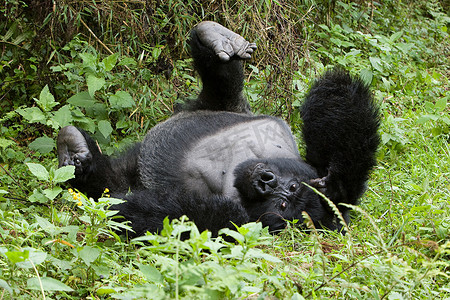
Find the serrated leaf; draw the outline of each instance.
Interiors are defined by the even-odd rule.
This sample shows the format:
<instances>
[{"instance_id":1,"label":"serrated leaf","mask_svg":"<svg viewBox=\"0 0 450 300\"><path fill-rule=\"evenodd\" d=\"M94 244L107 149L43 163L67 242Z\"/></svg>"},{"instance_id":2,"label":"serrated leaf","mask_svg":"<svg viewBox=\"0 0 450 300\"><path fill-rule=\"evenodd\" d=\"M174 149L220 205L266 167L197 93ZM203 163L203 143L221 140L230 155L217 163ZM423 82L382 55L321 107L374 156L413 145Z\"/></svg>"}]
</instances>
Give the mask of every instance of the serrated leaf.
<instances>
[{"instance_id":1,"label":"serrated leaf","mask_svg":"<svg viewBox=\"0 0 450 300\"><path fill-rule=\"evenodd\" d=\"M48 277L41 277L40 280L36 277L32 277L34 278L29 278L27 281L27 288L33 290L41 290L41 283L42 285L42 289L45 291L65 291L70 292L74 290L65 284L55 279Z\"/></svg>"},{"instance_id":2,"label":"serrated leaf","mask_svg":"<svg viewBox=\"0 0 450 300\"><path fill-rule=\"evenodd\" d=\"M83 108L92 106L95 102L95 101L91 96L89 93L89 92L84 91L74 95L67 100L67 102L75 106L81 107Z\"/></svg>"},{"instance_id":3,"label":"serrated leaf","mask_svg":"<svg viewBox=\"0 0 450 300\"><path fill-rule=\"evenodd\" d=\"M383 68L381 63L381 59L378 57L369 57L369 60L371 64L374 69L380 71L378 72L383 72Z\"/></svg>"},{"instance_id":4,"label":"serrated leaf","mask_svg":"<svg viewBox=\"0 0 450 300\"><path fill-rule=\"evenodd\" d=\"M362 69L360 72L360 76L363 81L368 85L370 85L372 83L373 79L373 74L371 70L366 69Z\"/></svg>"},{"instance_id":5,"label":"serrated leaf","mask_svg":"<svg viewBox=\"0 0 450 300\"><path fill-rule=\"evenodd\" d=\"M33 142L28 145L31 150L37 151L43 154L45 154L49 153L54 149L55 145L55 141L47 136L43 136L43 137L36 138Z\"/></svg>"},{"instance_id":6,"label":"serrated leaf","mask_svg":"<svg viewBox=\"0 0 450 300\"><path fill-rule=\"evenodd\" d=\"M82 58L83 62L84 65L92 69L93 70L95 70L95 66L97 59L98 58L94 55L86 52L82 53L79 53L79 56Z\"/></svg>"},{"instance_id":7,"label":"serrated leaf","mask_svg":"<svg viewBox=\"0 0 450 300\"><path fill-rule=\"evenodd\" d=\"M70 165L68 166L64 166L55 170L54 175L53 182L55 183L59 183L66 182L66 181L75 177L75 166Z\"/></svg>"},{"instance_id":8,"label":"serrated leaf","mask_svg":"<svg viewBox=\"0 0 450 300\"><path fill-rule=\"evenodd\" d=\"M25 118L28 122L32 123L41 122L41 123L45 121L46 119L45 114L37 107L32 107L23 109L20 108L16 110L23 118Z\"/></svg>"},{"instance_id":9,"label":"serrated leaf","mask_svg":"<svg viewBox=\"0 0 450 300\"><path fill-rule=\"evenodd\" d=\"M119 54L117 53L113 53L115 54L110 55L107 57L102 61L105 67L105 70L109 72L110 71L113 69L117 62L117 61Z\"/></svg>"},{"instance_id":10,"label":"serrated leaf","mask_svg":"<svg viewBox=\"0 0 450 300\"><path fill-rule=\"evenodd\" d=\"M57 122L59 126L59 128L66 127L64 126L70 125L73 120L72 115L70 110L69 105L62 106L59 110L54 113L53 120Z\"/></svg>"},{"instance_id":11,"label":"serrated leaf","mask_svg":"<svg viewBox=\"0 0 450 300\"><path fill-rule=\"evenodd\" d=\"M59 102L54 101L54 97L50 92L47 84L41 91L38 101L36 98L35 100L39 106L44 112L48 112L52 110L52 108L59 104Z\"/></svg>"},{"instance_id":12,"label":"serrated leaf","mask_svg":"<svg viewBox=\"0 0 450 300\"><path fill-rule=\"evenodd\" d=\"M89 93L90 96L93 97L96 91L100 90L104 85L106 82L104 78L97 77L93 75L88 75L86 79L87 84Z\"/></svg>"},{"instance_id":13,"label":"serrated leaf","mask_svg":"<svg viewBox=\"0 0 450 300\"><path fill-rule=\"evenodd\" d=\"M100 250L96 248L88 246L86 246L79 252L79 256L86 264L86 265L90 266L91 263L97 259L100 254Z\"/></svg>"},{"instance_id":14,"label":"serrated leaf","mask_svg":"<svg viewBox=\"0 0 450 300\"><path fill-rule=\"evenodd\" d=\"M109 121L104 120L100 120L98 124L98 128L101 134L106 138L112 133L113 129Z\"/></svg>"},{"instance_id":15,"label":"serrated leaf","mask_svg":"<svg viewBox=\"0 0 450 300\"><path fill-rule=\"evenodd\" d=\"M26 163L26 164L33 175L39 179L39 180L48 181L49 179L49 173L46 169L45 167L40 164L34 163Z\"/></svg>"},{"instance_id":16,"label":"serrated leaf","mask_svg":"<svg viewBox=\"0 0 450 300\"><path fill-rule=\"evenodd\" d=\"M116 109L125 108L129 108L133 106L134 106L134 101L132 97L128 92L124 91L117 91L115 94L110 96L109 101L112 108L118 108Z\"/></svg>"}]
</instances>

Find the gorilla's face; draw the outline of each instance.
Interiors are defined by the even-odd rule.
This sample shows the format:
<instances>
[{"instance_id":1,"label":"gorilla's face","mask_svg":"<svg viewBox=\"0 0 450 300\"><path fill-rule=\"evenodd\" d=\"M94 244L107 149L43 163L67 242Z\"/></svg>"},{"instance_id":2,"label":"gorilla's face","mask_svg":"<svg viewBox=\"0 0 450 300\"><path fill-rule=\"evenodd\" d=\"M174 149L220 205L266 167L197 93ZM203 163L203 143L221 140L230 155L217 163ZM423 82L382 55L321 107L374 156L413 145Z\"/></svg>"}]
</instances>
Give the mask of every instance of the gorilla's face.
<instances>
[{"instance_id":1,"label":"gorilla's face","mask_svg":"<svg viewBox=\"0 0 450 300\"><path fill-rule=\"evenodd\" d=\"M293 159L270 159L268 160L250 160L243 163L238 166L235 171L236 179L234 186L238 189L243 204L247 210L251 221L261 221L264 226L269 226L270 231L275 231L283 229L286 225L286 220L290 220L297 219L303 223L302 211L306 211L310 215L318 216L323 214L323 208L319 198L310 188L302 183L308 183L313 179L317 178L317 174L313 168L302 161Z\"/></svg>"}]
</instances>

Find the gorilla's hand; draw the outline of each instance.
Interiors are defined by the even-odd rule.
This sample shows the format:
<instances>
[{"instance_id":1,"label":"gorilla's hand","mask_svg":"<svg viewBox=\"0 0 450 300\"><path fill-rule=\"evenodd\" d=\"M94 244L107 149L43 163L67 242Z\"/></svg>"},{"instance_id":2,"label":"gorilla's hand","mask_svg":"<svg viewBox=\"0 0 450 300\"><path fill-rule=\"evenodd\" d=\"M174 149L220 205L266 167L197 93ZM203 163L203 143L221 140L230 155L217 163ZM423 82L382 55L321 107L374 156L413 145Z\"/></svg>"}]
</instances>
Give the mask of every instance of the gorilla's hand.
<instances>
[{"instance_id":1,"label":"gorilla's hand","mask_svg":"<svg viewBox=\"0 0 450 300\"><path fill-rule=\"evenodd\" d=\"M196 30L199 40L206 46L212 49L220 59L225 62L230 60L234 55L242 59L250 59L253 52L257 47L255 43L250 43L243 38L243 37L219 24L211 21L205 21L197 25Z\"/></svg>"},{"instance_id":2,"label":"gorilla's hand","mask_svg":"<svg viewBox=\"0 0 450 300\"><path fill-rule=\"evenodd\" d=\"M82 174L86 166L89 165L92 159L92 155L90 151L86 140L82 133L74 126L66 126L60 130L57 140L57 148L59 164L59 167L70 165L75 166L75 174Z\"/></svg>"}]
</instances>

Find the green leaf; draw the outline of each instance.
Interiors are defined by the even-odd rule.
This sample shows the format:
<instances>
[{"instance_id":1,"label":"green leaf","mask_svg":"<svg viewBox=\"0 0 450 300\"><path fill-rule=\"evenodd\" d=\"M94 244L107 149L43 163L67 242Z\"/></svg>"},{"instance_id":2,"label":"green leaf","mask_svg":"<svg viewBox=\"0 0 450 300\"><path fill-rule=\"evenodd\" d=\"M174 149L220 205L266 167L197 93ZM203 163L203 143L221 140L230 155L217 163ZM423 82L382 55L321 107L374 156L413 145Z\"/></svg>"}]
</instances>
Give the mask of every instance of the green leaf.
<instances>
[{"instance_id":1,"label":"green leaf","mask_svg":"<svg viewBox=\"0 0 450 300\"><path fill-rule=\"evenodd\" d=\"M439 112L441 112L445 110L447 106L447 97L442 97L444 98L441 98L437 101L435 105L435 109Z\"/></svg>"},{"instance_id":2,"label":"green leaf","mask_svg":"<svg viewBox=\"0 0 450 300\"><path fill-rule=\"evenodd\" d=\"M33 290L41 290L41 283L42 285L42 289L45 291L65 291L70 292L74 290L65 284L55 279L48 277L41 277L40 280L36 277L32 277L34 278L29 278L27 281L27 288Z\"/></svg>"},{"instance_id":3,"label":"green leaf","mask_svg":"<svg viewBox=\"0 0 450 300\"><path fill-rule=\"evenodd\" d=\"M32 174L38 178L39 180L48 181L49 181L49 173L46 169L45 167L40 164L34 163L26 163Z\"/></svg>"},{"instance_id":4,"label":"green leaf","mask_svg":"<svg viewBox=\"0 0 450 300\"><path fill-rule=\"evenodd\" d=\"M95 67L97 60L97 56L86 52L82 53L79 53L79 55L82 59L85 66L90 68L90 69L94 70L97 68Z\"/></svg>"},{"instance_id":5,"label":"green leaf","mask_svg":"<svg viewBox=\"0 0 450 300\"><path fill-rule=\"evenodd\" d=\"M371 70L366 69L362 69L360 72L360 76L363 81L368 85L370 85L372 83L373 79L373 74Z\"/></svg>"},{"instance_id":6,"label":"green leaf","mask_svg":"<svg viewBox=\"0 0 450 300\"><path fill-rule=\"evenodd\" d=\"M106 81L105 80L104 78L100 78L93 75L88 75L86 79L87 84L88 86L88 90L91 97L93 97L96 91L100 90L104 85Z\"/></svg>"},{"instance_id":7,"label":"green leaf","mask_svg":"<svg viewBox=\"0 0 450 300\"><path fill-rule=\"evenodd\" d=\"M7 282L2 279L0 279L0 288L4 289L4 290L8 291L8 292L11 296L13 292L11 288L8 284Z\"/></svg>"},{"instance_id":8,"label":"green leaf","mask_svg":"<svg viewBox=\"0 0 450 300\"><path fill-rule=\"evenodd\" d=\"M104 64L106 72L107 71L111 71L114 67L116 65L119 54L117 53L115 53L109 56L104 59L103 59L102 63Z\"/></svg>"},{"instance_id":9,"label":"green leaf","mask_svg":"<svg viewBox=\"0 0 450 300\"><path fill-rule=\"evenodd\" d=\"M148 281L155 283L163 283L163 277L159 271L155 267L148 265L138 264L138 266L140 270L144 275Z\"/></svg>"},{"instance_id":10,"label":"green leaf","mask_svg":"<svg viewBox=\"0 0 450 300\"><path fill-rule=\"evenodd\" d=\"M46 260L47 256L47 253L33 248L23 248L25 249L23 250L28 252L28 259L20 262L17 262L16 265L21 268L28 269L33 267L33 265L36 266L42 263Z\"/></svg>"},{"instance_id":11,"label":"green leaf","mask_svg":"<svg viewBox=\"0 0 450 300\"><path fill-rule=\"evenodd\" d=\"M33 194L28 197L28 201L32 202L33 203L47 203L49 200L42 192L37 189L34 189L33 192Z\"/></svg>"},{"instance_id":12,"label":"green leaf","mask_svg":"<svg viewBox=\"0 0 450 300\"><path fill-rule=\"evenodd\" d=\"M54 113L53 120L57 122L59 126L59 128L61 128L71 124L72 120L73 120L72 115L70 110L69 105L62 106L59 110Z\"/></svg>"},{"instance_id":13,"label":"green leaf","mask_svg":"<svg viewBox=\"0 0 450 300\"><path fill-rule=\"evenodd\" d=\"M89 92L84 91L74 95L67 100L67 102L75 106L81 107L83 108L92 106L95 102L95 101L91 96L89 93Z\"/></svg>"},{"instance_id":14,"label":"green leaf","mask_svg":"<svg viewBox=\"0 0 450 300\"><path fill-rule=\"evenodd\" d=\"M101 134L106 138L112 133L113 129L109 121L104 120L100 120L98 124L98 128Z\"/></svg>"},{"instance_id":15,"label":"green leaf","mask_svg":"<svg viewBox=\"0 0 450 300\"><path fill-rule=\"evenodd\" d=\"M86 265L90 266L91 263L97 259L100 254L100 250L96 248L88 246L86 246L79 252L79 256L86 264Z\"/></svg>"},{"instance_id":16,"label":"green leaf","mask_svg":"<svg viewBox=\"0 0 450 300\"><path fill-rule=\"evenodd\" d=\"M23 109L20 108L16 110L19 114L29 122L32 123L40 122L43 123L46 119L46 117L44 113L37 107L32 107Z\"/></svg>"},{"instance_id":17,"label":"green leaf","mask_svg":"<svg viewBox=\"0 0 450 300\"><path fill-rule=\"evenodd\" d=\"M74 172L75 174L75 166L70 165L68 166L64 166L55 170L54 175L53 182L55 183L59 183L66 182L66 181L75 177Z\"/></svg>"},{"instance_id":18,"label":"green leaf","mask_svg":"<svg viewBox=\"0 0 450 300\"><path fill-rule=\"evenodd\" d=\"M8 258L10 262L14 264L25 261L29 256L29 251L27 250L23 250L25 251L8 251L4 253L7 258Z\"/></svg>"},{"instance_id":19,"label":"green leaf","mask_svg":"<svg viewBox=\"0 0 450 300\"><path fill-rule=\"evenodd\" d=\"M15 144L15 142L14 141L3 138L0 138L0 148L5 149L10 146Z\"/></svg>"},{"instance_id":20,"label":"green leaf","mask_svg":"<svg viewBox=\"0 0 450 300\"><path fill-rule=\"evenodd\" d=\"M132 97L128 92L124 91L117 91L114 95L110 96L109 101L112 108L118 108L116 109L125 108L129 108L133 106L134 106L134 101Z\"/></svg>"},{"instance_id":21,"label":"green leaf","mask_svg":"<svg viewBox=\"0 0 450 300\"><path fill-rule=\"evenodd\" d=\"M35 100L39 106L44 112L48 112L52 110L52 108L59 104L59 102L54 101L54 97L50 92L47 84L42 90L39 97L39 100L35 99Z\"/></svg>"},{"instance_id":22,"label":"green leaf","mask_svg":"<svg viewBox=\"0 0 450 300\"><path fill-rule=\"evenodd\" d=\"M55 144L54 140L46 136L36 138L33 142L29 144L29 148L35 151L37 151L43 154L45 154L49 153L54 149L55 145Z\"/></svg>"},{"instance_id":23,"label":"green leaf","mask_svg":"<svg viewBox=\"0 0 450 300\"><path fill-rule=\"evenodd\" d=\"M404 32L402 31L398 31L400 32L397 32L391 35L389 39L391 42L395 42L397 40L402 36Z\"/></svg>"},{"instance_id":24,"label":"green leaf","mask_svg":"<svg viewBox=\"0 0 450 300\"><path fill-rule=\"evenodd\" d=\"M378 71L382 73L384 71L381 63L381 59L378 57L369 57L369 60L373 68Z\"/></svg>"},{"instance_id":25,"label":"green leaf","mask_svg":"<svg viewBox=\"0 0 450 300\"><path fill-rule=\"evenodd\" d=\"M50 200L52 201L62 190L63 189L57 186L51 189L47 189L43 190L43 194Z\"/></svg>"}]
</instances>

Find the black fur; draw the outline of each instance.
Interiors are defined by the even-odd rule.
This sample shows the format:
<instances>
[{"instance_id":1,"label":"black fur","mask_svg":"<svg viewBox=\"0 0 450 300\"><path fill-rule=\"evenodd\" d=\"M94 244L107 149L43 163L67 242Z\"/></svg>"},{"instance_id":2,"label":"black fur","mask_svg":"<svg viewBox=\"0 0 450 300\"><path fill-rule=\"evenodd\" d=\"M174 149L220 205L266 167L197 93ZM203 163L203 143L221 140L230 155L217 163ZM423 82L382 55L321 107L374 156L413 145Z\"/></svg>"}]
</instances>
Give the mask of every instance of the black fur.
<instances>
[{"instance_id":1,"label":"black fur","mask_svg":"<svg viewBox=\"0 0 450 300\"><path fill-rule=\"evenodd\" d=\"M377 130L379 123L378 110L366 85L341 70L329 71L313 85L302 108L302 115L304 122L303 133L306 145L306 163L302 160L289 127L280 119L268 116L254 116L249 111L249 106L242 93L243 85L242 59L247 59L256 47L231 31L213 22L203 22L192 30L190 45L195 64L203 83L203 89L197 100L185 103L177 114L150 130L142 143L137 144L125 154L115 159L102 155L94 141L83 131L71 126L63 128L58 137L58 151L60 166L70 164L76 165L76 178L70 181L74 187L94 198L99 197L107 186L113 196L123 197L127 202L111 207L131 223L136 235L161 231L164 217L176 218L186 215L197 224L199 230L210 229L215 236L221 228L244 224L249 221L260 221L273 232L285 228L286 220L303 220L302 212L307 211L317 227L336 228L336 217L318 195L304 184L310 184L322 190L333 201L355 204L364 191L369 172L375 162L374 156L379 141Z\"/></svg>"}]
</instances>

